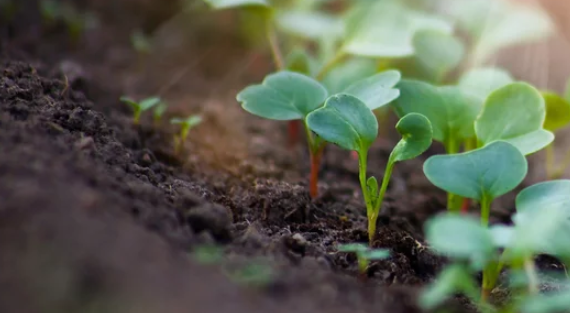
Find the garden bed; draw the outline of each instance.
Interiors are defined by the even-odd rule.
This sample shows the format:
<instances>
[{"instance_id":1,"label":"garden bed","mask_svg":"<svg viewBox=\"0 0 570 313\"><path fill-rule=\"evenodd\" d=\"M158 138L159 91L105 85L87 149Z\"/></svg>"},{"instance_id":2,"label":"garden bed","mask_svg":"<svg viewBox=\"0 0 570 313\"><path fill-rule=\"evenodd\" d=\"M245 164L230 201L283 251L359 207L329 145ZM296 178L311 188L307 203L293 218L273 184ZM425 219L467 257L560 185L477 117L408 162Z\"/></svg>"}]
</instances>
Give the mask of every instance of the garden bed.
<instances>
[{"instance_id":1,"label":"garden bed","mask_svg":"<svg viewBox=\"0 0 570 313\"><path fill-rule=\"evenodd\" d=\"M446 261L429 250L424 240L422 226L426 219L445 209L445 194L429 183L422 173L422 160L442 148L434 145L422 158L401 163L395 169L379 224L374 247L390 249L390 259L372 262L364 282L358 274L356 259L352 255L336 252L337 243L367 242L365 209L358 180L358 163L346 152L330 145L325 151L318 199L311 200L307 187L308 157L304 145L288 150L284 124L265 121L244 113L234 99L236 91L261 77L271 60L250 54L231 33L216 33L217 40L207 40L200 20L189 33L167 35L165 41L187 36L187 46L155 53L138 60L128 41L132 28L144 25L152 30L167 20L177 21L173 10L157 13L129 1L119 2L112 7L84 4L99 14L102 24L78 42L72 42L61 28L46 30L37 16L34 1L27 1L14 23L2 26L0 74L0 311L5 312L288 312L421 312L415 301L420 290L435 277ZM130 109L118 100L123 94L150 95L162 91L174 106L168 114L200 112L205 121L191 132L184 155L173 153L173 130L168 124L155 128L150 119L144 119L139 127L132 124ZM390 128L371 150L369 164L371 174L382 175L391 149L397 139ZM502 199L493 210L492 221L509 222L513 199ZM203 264L204 248L217 245L225 257L210 264ZM557 260L544 257L539 264L543 268L562 270ZM472 309L460 298L448 307L462 313ZM139 19L114 15L139 7ZM169 32L162 26L156 32Z\"/></svg>"}]
</instances>

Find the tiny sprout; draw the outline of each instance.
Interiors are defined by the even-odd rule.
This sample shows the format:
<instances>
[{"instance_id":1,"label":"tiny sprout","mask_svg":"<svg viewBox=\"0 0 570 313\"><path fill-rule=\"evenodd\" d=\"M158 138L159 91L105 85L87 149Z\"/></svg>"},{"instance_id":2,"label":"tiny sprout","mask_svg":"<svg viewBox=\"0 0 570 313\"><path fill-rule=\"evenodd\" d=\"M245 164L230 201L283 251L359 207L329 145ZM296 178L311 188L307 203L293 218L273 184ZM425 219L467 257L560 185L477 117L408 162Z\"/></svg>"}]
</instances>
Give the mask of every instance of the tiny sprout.
<instances>
[{"instance_id":1,"label":"tiny sprout","mask_svg":"<svg viewBox=\"0 0 570 313\"><path fill-rule=\"evenodd\" d=\"M156 106L155 107L153 113L153 120L155 127L159 126L161 121L162 117L168 108L168 106L165 102L161 102Z\"/></svg>"},{"instance_id":2,"label":"tiny sprout","mask_svg":"<svg viewBox=\"0 0 570 313\"><path fill-rule=\"evenodd\" d=\"M130 106L133 110L133 124L138 125L140 121L140 117L143 112L148 110L157 105L161 102L161 99L157 97L153 97L145 99L139 102L127 97L121 97L120 100Z\"/></svg>"},{"instance_id":3,"label":"tiny sprout","mask_svg":"<svg viewBox=\"0 0 570 313\"><path fill-rule=\"evenodd\" d=\"M148 36L142 31L141 30L137 30L131 34L131 43L134 49L138 52L142 54L146 54L150 53L152 48L152 44Z\"/></svg>"},{"instance_id":4,"label":"tiny sprout","mask_svg":"<svg viewBox=\"0 0 570 313\"><path fill-rule=\"evenodd\" d=\"M365 244L357 243L353 243L351 244L343 244L338 246L338 252L344 252L355 253L357 258L359 271L361 274L365 274L368 267L370 261L386 259L390 256L389 250L383 249L372 249Z\"/></svg>"},{"instance_id":5,"label":"tiny sprout","mask_svg":"<svg viewBox=\"0 0 570 313\"><path fill-rule=\"evenodd\" d=\"M178 137L176 141L177 143L175 149L176 152L180 152L182 150L185 141L190 130L191 129L196 126L202 122L202 118L197 115L193 115L186 118L174 118L170 120L171 124L175 124L180 125L180 131Z\"/></svg>"}]
</instances>

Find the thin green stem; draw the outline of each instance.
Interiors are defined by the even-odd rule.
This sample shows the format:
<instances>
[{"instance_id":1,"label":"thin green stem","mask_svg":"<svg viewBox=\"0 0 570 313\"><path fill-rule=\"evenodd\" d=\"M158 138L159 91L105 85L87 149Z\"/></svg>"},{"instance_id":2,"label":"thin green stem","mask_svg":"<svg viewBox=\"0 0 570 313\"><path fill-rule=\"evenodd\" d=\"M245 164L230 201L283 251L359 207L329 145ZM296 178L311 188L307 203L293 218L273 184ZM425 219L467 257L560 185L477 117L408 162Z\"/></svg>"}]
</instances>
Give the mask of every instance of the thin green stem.
<instances>
[{"instance_id":1,"label":"thin green stem","mask_svg":"<svg viewBox=\"0 0 570 313\"><path fill-rule=\"evenodd\" d=\"M339 50L335 55L335 56L328 61L315 76L317 80L321 81L325 76L331 70L346 57L346 55L343 50Z\"/></svg>"},{"instance_id":2,"label":"thin green stem","mask_svg":"<svg viewBox=\"0 0 570 313\"><path fill-rule=\"evenodd\" d=\"M538 281L539 281L536 270L535 263L532 257L527 257L524 262L524 269L527 276L528 282L528 290L531 295L533 295L538 294L539 290L538 285Z\"/></svg>"},{"instance_id":3,"label":"thin green stem","mask_svg":"<svg viewBox=\"0 0 570 313\"><path fill-rule=\"evenodd\" d=\"M276 67L278 70L282 70L285 68L285 64L284 60L283 55L279 47L279 45L276 32L271 18L267 18L266 33L267 38L271 51L272 56Z\"/></svg>"},{"instance_id":4,"label":"thin green stem","mask_svg":"<svg viewBox=\"0 0 570 313\"><path fill-rule=\"evenodd\" d=\"M374 209L368 188L367 181L367 151L358 153L359 161L359 178L363 195L364 200L366 205L367 216L368 222L369 244L372 245L376 230L376 220L374 217Z\"/></svg>"},{"instance_id":5,"label":"thin green stem","mask_svg":"<svg viewBox=\"0 0 570 313\"><path fill-rule=\"evenodd\" d=\"M492 197L485 195L484 194L481 200L481 224L486 227L487 227L489 223L490 209L491 209Z\"/></svg>"},{"instance_id":6,"label":"thin green stem","mask_svg":"<svg viewBox=\"0 0 570 313\"><path fill-rule=\"evenodd\" d=\"M565 171L570 165L570 149L566 154L563 160L556 170L552 175L551 179L558 179L563 176L563 175Z\"/></svg>"},{"instance_id":7,"label":"thin green stem","mask_svg":"<svg viewBox=\"0 0 570 313\"><path fill-rule=\"evenodd\" d=\"M376 217L379 215L381 208L390 180L393 170L394 166L396 162L389 160L388 163L387 167L384 174L381 186L374 210Z\"/></svg>"}]
</instances>

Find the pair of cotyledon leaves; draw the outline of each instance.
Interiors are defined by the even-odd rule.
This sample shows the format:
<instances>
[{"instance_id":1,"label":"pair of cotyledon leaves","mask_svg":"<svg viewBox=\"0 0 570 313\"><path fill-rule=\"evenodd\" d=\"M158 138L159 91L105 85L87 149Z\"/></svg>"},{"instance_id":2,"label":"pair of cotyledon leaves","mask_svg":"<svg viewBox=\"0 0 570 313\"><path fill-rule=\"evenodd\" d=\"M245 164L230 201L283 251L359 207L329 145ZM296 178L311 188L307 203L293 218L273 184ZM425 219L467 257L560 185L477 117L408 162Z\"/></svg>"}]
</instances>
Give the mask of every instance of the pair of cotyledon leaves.
<instances>
[{"instance_id":1,"label":"pair of cotyledon leaves","mask_svg":"<svg viewBox=\"0 0 570 313\"><path fill-rule=\"evenodd\" d=\"M327 98L327 90L317 81L307 76L297 73L284 71L269 75L260 85L249 86L237 95L237 99L242 105L245 110L255 115L270 119L285 120L304 119L308 127L326 141L336 144L345 149L366 153L368 149L376 139L378 134L378 122L372 111L388 103L397 97L400 92L392 87L401 79L398 71L388 71L380 73L356 82L348 87L341 93ZM392 160L394 162L412 158L422 153L431 145L432 132L430 123L425 116L413 113L402 118L396 127L403 137L402 141L394 149Z\"/></svg>"},{"instance_id":2,"label":"pair of cotyledon leaves","mask_svg":"<svg viewBox=\"0 0 570 313\"><path fill-rule=\"evenodd\" d=\"M517 195L516 202L517 213L514 218L514 226L495 225L490 228L482 226L480 222L471 218L454 214L444 214L431 219L425 224L426 239L435 250L458 261L470 261L470 270L458 264L451 266L443 271L435 284L422 296L421 301L426 307L432 307L441 303L447 297L457 292L467 292L471 290L471 269L477 271L485 267L488 262L496 258L500 248L506 249L502 259L508 262L513 261L521 262L538 254L547 253L567 260L570 256L570 249L567 244L570 237L570 180L557 180L537 184L526 188ZM563 303L570 305L570 301L559 299L554 303L549 303L550 296L534 300L538 302L531 305L538 310L528 310L528 312L539 312L538 308L560 308Z\"/></svg>"},{"instance_id":3,"label":"pair of cotyledon leaves","mask_svg":"<svg viewBox=\"0 0 570 313\"><path fill-rule=\"evenodd\" d=\"M434 130L434 139L444 143L451 141L456 141L460 143L471 138L476 137L481 144L485 145L498 140L508 141L515 146L525 155L538 151L551 143L554 138L553 134L543 128L546 117L546 111L545 102L541 94L532 86L522 82L512 82L508 74L492 69L482 69L467 73L461 80L458 86L446 86L438 87L420 81L406 80L401 81L398 85L402 95L394 102L393 106L398 115L402 116L411 112L421 113L431 120Z\"/></svg>"}]
</instances>

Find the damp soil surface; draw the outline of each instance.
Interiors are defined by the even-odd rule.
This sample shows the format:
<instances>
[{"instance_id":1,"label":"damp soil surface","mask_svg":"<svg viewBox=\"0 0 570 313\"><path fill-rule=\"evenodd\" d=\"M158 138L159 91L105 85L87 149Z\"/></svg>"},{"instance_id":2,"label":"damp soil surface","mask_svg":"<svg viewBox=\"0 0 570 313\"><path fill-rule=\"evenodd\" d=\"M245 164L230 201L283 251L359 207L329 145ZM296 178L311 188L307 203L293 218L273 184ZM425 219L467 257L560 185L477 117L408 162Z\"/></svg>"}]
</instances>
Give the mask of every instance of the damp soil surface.
<instances>
[{"instance_id":1,"label":"damp soil surface","mask_svg":"<svg viewBox=\"0 0 570 313\"><path fill-rule=\"evenodd\" d=\"M336 252L337 244L367 241L365 210L359 188L357 162L348 153L330 145L325 151L318 198L311 199L307 189L308 157L303 143L288 149L284 124L261 120L243 113L233 98L237 90L258 79L271 68L270 59L247 48L225 22L230 16L202 19L203 13L181 17L174 1L165 1L160 11L149 0L120 1L75 1L76 6L95 13L101 23L78 39L69 38L63 25L42 23L35 1L21 1L12 20L2 19L0 30L0 312L375 312L420 312L416 297L445 264L445 260L432 253L423 238L422 223L443 209L446 195L429 184L421 172L422 158L396 166L379 222L374 247L391 250L389 259L371 262L365 277L358 274L355 255ZM167 116L201 113L205 121L191 132L183 153L174 153L172 138L176 131L165 120L158 126L145 116L140 125L133 125L129 109L117 99L124 94L141 97L159 94L171 102ZM370 174L381 176L395 138L388 127L369 155ZM143 57L130 47L130 34L138 27L154 34L155 51ZM509 222L511 200L506 199L495 208L494 221ZM445 308L458 312L470 312L472 308L459 298ZM441 152L436 145L426 155ZM557 261L546 259L546 266Z\"/></svg>"}]
</instances>

